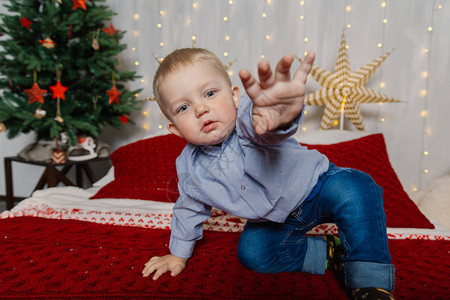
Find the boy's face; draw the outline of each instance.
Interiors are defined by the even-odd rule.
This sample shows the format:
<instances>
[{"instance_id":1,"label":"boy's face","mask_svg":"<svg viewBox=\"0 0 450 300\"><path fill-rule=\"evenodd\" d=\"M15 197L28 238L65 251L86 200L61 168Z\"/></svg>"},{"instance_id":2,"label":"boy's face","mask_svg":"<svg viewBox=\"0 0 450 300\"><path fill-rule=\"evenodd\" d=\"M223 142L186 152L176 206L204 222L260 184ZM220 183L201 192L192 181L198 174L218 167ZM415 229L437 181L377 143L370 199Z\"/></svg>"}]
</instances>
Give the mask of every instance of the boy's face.
<instances>
[{"instance_id":1,"label":"boy's face","mask_svg":"<svg viewBox=\"0 0 450 300\"><path fill-rule=\"evenodd\" d=\"M237 112L237 107L240 97L239 89L235 86L231 87L220 72L220 71L210 64L205 62L198 62L192 65L181 66L162 80L159 90L161 100L160 103L162 109L171 122L168 126L169 131L185 139L192 144L201 145L213 145L220 144L231 134L235 127Z\"/></svg>"}]
</instances>

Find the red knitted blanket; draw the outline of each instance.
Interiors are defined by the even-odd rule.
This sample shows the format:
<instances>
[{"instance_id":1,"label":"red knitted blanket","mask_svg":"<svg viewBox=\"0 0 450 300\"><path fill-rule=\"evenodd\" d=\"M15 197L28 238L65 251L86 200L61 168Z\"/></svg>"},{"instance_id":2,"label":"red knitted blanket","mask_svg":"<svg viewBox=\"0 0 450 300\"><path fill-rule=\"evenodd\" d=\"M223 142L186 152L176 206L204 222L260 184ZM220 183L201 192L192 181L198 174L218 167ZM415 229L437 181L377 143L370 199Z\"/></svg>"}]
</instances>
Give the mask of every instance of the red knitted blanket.
<instances>
[{"instance_id":1,"label":"red knitted blanket","mask_svg":"<svg viewBox=\"0 0 450 300\"><path fill-rule=\"evenodd\" d=\"M177 277L164 276L156 282L141 276L143 266L150 256L166 254L170 231L163 230L103 225L86 222L67 220L57 220L29 217L0 220L0 294L2 299L21 298L31 299L56 298L152 298L269 299L343 299L347 297L345 290L330 271L323 276L298 273L260 274L247 270L239 264L236 254L236 247L239 233L206 232L196 248L194 257L189 261L187 269ZM450 263L449 257L450 241L398 240L389 240L391 253L396 270L396 288L394 294L397 299L445 299L449 297L450 283L449 277Z\"/></svg>"}]
</instances>

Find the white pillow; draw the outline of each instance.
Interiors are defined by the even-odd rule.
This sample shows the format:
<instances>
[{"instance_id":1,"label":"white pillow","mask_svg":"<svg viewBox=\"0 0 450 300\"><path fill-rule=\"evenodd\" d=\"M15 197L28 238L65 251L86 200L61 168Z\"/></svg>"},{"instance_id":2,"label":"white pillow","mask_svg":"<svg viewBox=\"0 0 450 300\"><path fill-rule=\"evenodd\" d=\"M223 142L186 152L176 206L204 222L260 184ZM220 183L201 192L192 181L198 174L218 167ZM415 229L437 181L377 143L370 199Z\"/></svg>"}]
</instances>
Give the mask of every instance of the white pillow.
<instances>
[{"instance_id":1,"label":"white pillow","mask_svg":"<svg viewBox=\"0 0 450 300\"><path fill-rule=\"evenodd\" d=\"M337 143L356 139L372 134L367 132L361 131L352 131L346 130L333 129L329 130L307 131L298 130L293 136L295 138L301 143L309 144L314 145L324 145Z\"/></svg>"}]
</instances>

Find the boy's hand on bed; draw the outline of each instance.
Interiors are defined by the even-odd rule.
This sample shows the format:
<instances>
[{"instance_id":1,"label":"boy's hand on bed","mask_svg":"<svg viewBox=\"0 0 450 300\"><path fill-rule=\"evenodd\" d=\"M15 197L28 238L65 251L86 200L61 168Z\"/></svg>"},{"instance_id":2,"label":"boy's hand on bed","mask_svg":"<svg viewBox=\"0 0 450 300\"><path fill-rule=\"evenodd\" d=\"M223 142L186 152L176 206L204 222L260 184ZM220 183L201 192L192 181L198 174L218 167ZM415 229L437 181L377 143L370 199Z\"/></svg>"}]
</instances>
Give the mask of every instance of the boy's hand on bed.
<instances>
[{"instance_id":1,"label":"boy's hand on bed","mask_svg":"<svg viewBox=\"0 0 450 300\"><path fill-rule=\"evenodd\" d=\"M244 87L248 95L253 100L252 119L254 128L257 134L261 135L269 131L284 127L293 121L301 112L303 108L307 77L312 67L315 57L315 52L309 52L295 73L291 80L290 69L294 59L293 55L289 54L282 57L273 72L267 60L262 60L258 65L258 72L259 82L253 77L249 71L245 69L241 70L239 74Z\"/></svg>"},{"instance_id":2,"label":"boy's hand on bed","mask_svg":"<svg viewBox=\"0 0 450 300\"><path fill-rule=\"evenodd\" d=\"M154 272L153 280L157 280L160 276L169 271L170 271L172 276L176 276L182 272L185 269L187 260L186 258L181 258L170 254L160 257L156 256L151 258L145 265L145 267L142 272L143 276L147 277Z\"/></svg>"}]
</instances>

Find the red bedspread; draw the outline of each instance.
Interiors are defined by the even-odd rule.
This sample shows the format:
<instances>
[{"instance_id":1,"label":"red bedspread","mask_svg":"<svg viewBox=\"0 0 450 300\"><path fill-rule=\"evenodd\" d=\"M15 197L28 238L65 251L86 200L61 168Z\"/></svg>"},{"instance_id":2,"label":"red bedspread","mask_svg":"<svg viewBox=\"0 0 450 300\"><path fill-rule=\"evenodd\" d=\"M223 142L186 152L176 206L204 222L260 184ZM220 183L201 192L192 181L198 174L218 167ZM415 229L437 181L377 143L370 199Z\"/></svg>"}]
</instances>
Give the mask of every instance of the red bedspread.
<instances>
[{"instance_id":1,"label":"red bedspread","mask_svg":"<svg viewBox=\"0 0 450 300\"><path fill-rule=\"evenodd\" d=\"M17 298L121 298L137 298L148 297L173 299L178 298L285 299L295 298L310 299L346 299L346 293L332 273L327 271L324 277L299 273L259 274L245 269L239 264L236 254L236 245L240 234L233 233L207 232L196 248L194 257L189 261L187 269L177 277L164 276L156 282L141 276L143 266L150 256L166 254L170 231L103 225L78 221L48 219L28 217L0 220L0 295L2 299ZM394 295L399 299L449 299L450 241L398 240L389 240L397 278Z\"/></svg>"}]
</instances>

